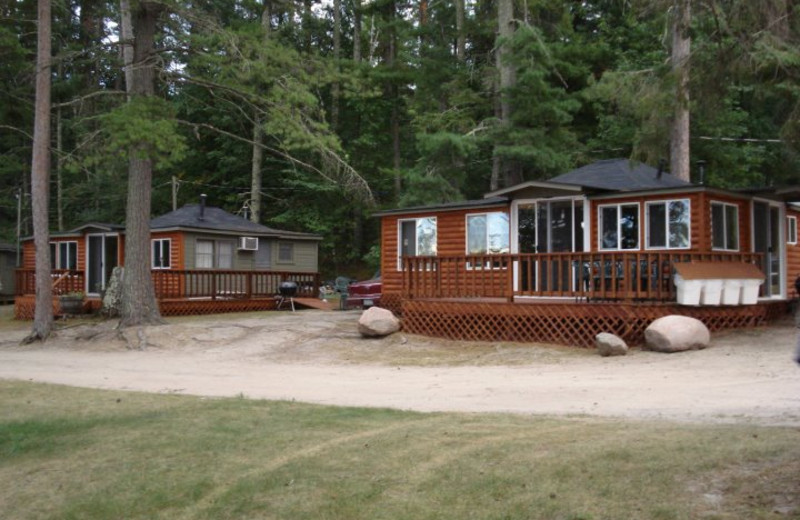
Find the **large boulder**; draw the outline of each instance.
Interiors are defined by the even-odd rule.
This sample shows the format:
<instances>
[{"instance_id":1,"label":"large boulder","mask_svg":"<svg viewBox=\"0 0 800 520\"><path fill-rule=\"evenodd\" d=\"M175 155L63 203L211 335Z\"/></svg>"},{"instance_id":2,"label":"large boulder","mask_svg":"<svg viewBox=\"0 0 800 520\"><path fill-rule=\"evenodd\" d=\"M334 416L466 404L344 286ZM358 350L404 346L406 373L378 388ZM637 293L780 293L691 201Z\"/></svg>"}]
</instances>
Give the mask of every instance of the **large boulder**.
<instances>
[{"instance_id":1,"label":"large boulder","mask_svg":"<svg viewBox=\"0 0 800 520\"><path fill-rule=\"evenodd\" d=\"M622 338L610 333L603 332L596 335L595 340L597 350L600 355L604 357L626 355L628 351L628 347L626 343Z\"/></svg>"},{"instance_id":2,"label":"large boulder","mask_svg":"<svg viewBox=\"0 0 800 520\"><path fill-rule=\"evenodd\" d=\"M398 331L400 328L400 322L391 311L378 307L371 307L363 312L358 322L358 330L361 335L367 337L377 337L386 336Z\"/></svg>"},{"instance_id":3,"label":"large boulder","mask_svg":"<svg viewBox=\"0 0 800 520\"><path fill-rule=\"evenodd\" d=\"M676 315L668 315L652 322L645 331L645 348L655 351L671 353L706 348L710 342L710 334L706 326L699 320L691 317Z\"/></svg>"}]
</instances>

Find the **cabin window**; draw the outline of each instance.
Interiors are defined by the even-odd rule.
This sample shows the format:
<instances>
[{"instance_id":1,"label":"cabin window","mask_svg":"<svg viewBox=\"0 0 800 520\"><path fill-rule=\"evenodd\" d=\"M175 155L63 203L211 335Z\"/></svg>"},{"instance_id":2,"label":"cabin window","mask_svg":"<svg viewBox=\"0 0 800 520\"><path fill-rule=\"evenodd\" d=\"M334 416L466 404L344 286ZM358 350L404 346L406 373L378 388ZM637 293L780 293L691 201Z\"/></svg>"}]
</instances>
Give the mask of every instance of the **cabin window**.
<instances>
[{"instance_id":1,"label":"cabin window","mask_svg":"<svg viewBox=\"0 0 800 520\"><path fill-rule=\"evenodd\" d=\"M503 212L491 212L493 213L467 215L467 255L503 254L510 252L509 219L507 214Z\"/></svg>"},{"instance_id":2,"label":"cabin window","mask_svg":"<svg viewBox=\"0 0 800 520\"><path fill-rule=\"evenodd\" d=\"M433 256L437 255L437 221L436 217L425 217L421 218L403 220L399 221L399 246L398 251L400 257ZM398 258L398 269L402 269L402 265Z\"/></svg>"},{"instance_id":3,"label":"cabin window","mask_svg":"<svg viewBox=\"0 0 800 520\"><path fill-rule=\"evenodd\" d=\"M711 209L712 239L712 248L716 250L720 250L739 251L739 226L738 209L738 205L719 202L711 202Z\"/></svg>"},{"instance_id":4,"label":"cabin window","mask_svg":"<svg viewBox=\"0 0 800 520\"><path fill-rule=\"evenodd\" d=\"M294 244L290 242L280 242L278 250L278 262L283 263L292 263L294 260Z\"/></svg>"},{"instance_id":5,"label":"cabin window","mask_svg":"<svg viewBox=\"0 0 800 520\"><path fill-rule=\"evenodd\" d=\"M217 244L217 269L233 269L233 242L227 241L219 241Z\"/></svg>"},{"instance_id":6,"label":"cabin window","mask_svg":"<svg viewBox=\"0 0 800 520\"><path fill-rule=\"evenodd\" d=\"M797 244L797 218L793 216L789 216L791 217L787 217L787 223L788 227L787 234L787 242L792 245Z\"/></svg>"},{"instance_id":7,"label":"cabin window","mask_svg":"<svg viewBox=\"0 0 800 520\"><path fill-rule=\"evenodd\" d=\"M599 206L599 250L634 250L639 248L639 203L626 204L606 205Z\"/></svg>"},{"instance_id":8,"label":"cabin window","mask_svg":"<svg viewBox=\"0 0 800 520\"><path fill-rule=\"evenodd\" d=\"M647 249L684 249L690 247L690 199L680 199L652 202L646 203L646 222L647 226L646 245Z\"/></svg>"},{"instance_id":9,"label":"cabin window","mask_svg":"<svg viewBox=\"0 0 800 520\"><path fill-rule=\"evenodd\" d=\"M435 256L437 252L437 220L435 216L401 221L401 246L400 250L402 256Z\"/></svg>"},{"instance_id":10,"label":"cabin window","mask_svg":"<svg viewBox=\"0 0 800 520\"><path fill-rule=\"evenodd\" d=\"M210 240L196 240L195 261L195 268L202 269L209 269L213 268L214 252L214 243Z\"/></svg>"},{"instance_id":11,"label":"cabin window","mask_svg":"<svg viewBox=\"0 0 800 520\"><path fill-rule=\"evenodd\" d=\"M72 270L77 270L77 241L65 241L63 242L50 242L51 268L55 269Z\"/></svg>"},{"instance_id":12,"label":"cabin window","mask_svg":"<svg viewBox=\"0 0 800 520\"><path fill-rule=\"evenodd\" d=\"M155 239L151 241L152 245L152 269L170 269L171 265L170 250L171 252L171 239Z\"/></svg>"}]
</instances>

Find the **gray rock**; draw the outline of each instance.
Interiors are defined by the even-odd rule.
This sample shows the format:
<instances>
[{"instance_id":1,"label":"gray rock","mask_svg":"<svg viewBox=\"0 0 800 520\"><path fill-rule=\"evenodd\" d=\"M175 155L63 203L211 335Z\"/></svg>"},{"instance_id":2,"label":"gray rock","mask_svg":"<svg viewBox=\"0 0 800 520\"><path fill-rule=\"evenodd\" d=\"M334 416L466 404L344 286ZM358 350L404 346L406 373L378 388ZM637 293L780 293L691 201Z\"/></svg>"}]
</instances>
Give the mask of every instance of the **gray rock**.
<instances>
[{"instance_id":1,"label":"gray rock","mask_svg":"<svg viewBox=\"0 0 800 520\"><path fill-rule=\"evenodd\" d=\"M120 316L122 293L122 279L124 275L124 267L113 267L112 273L102 298L102 306L100 312L102 316L109 318Z\"/></svg>"},{"instance_id":2,"label":"gray rock","mask_svg":"<svg viewBox=\"0 0 800 520\"><path fill-rule=\"evenodd\" d=\"M710 334L706 326L699 320L691 317L676 315L670 315L658 319L652 322L645 331L645 347L650 350L668 353L707 348L710 342Z\"/></svg>"},{"instance_id":3,"label":"gray rock","mask_svg":"<svg viewBox=\"0 0 800 520\"><path fill-rule=\"evenodd\" d=\"M628 347L625 341L621 338L613 334L604 332L596 335L595 340L598 354L604 357L626 355L628 351Z\"/></svg>"},{"instance_id":4,"label":"gray rock","mask_svg":"<svg viewBox=\"0 0 800 520\"><path fill-rule=\"evenodd\" d=\"M400 322L390 310L377 307L371 307L363 312L358 322L358 330L361 335L367 337L377 337L386 336L398 331L400 328Z\"/></svg>"}]
</instances>

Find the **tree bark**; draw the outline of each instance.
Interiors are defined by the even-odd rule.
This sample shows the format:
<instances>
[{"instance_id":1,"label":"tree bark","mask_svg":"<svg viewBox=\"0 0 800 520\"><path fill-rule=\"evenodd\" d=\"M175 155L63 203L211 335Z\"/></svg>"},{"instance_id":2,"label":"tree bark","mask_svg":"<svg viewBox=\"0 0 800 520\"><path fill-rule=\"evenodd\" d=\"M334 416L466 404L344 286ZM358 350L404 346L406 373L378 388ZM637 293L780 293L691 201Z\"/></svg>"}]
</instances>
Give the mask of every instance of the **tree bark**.
<instances>
[{"instance_id":1,"label":"tree bark","mask_svg":"<svg viewBox=\"0 0 800 520\"><path fill-rule=\"evenodd\" d=\"M457 32L456 49L456 59L460 62L465 60L466 38L464 27L465 17L465 0L455 0L456 34Z\"/></svg>"},{"instance_id":2,"label":"tree bark","mask_svg":"<svg viewBox=\"0 0 800 520\"><path fill-rule=\"evenodd\" d=\"M253 139L251 169L251 191L250 210L251 208L250 220L255 223L260 223L261 215L262 168L263 166L263 147L262 147L264 136L260 116L256 114L253 125Z\"/></svg>"},{"instance_id":3,"label":"tree bark","mask_svg":"<svg viewBox=\"0 0 800 520\"><path fill-rule=\"evenodd\" d=\"M353 8L353 60L356 64L360 63L362 58L361 41L362 23L361 0L353 0L354 7Z\"/></svg>"},{"instance_id":4,"label":"tree bark","mask_svg":"<svg viewBox=\"0 0 800 520\"><path fill-rule=\"evenodd\" d=\"M125 80L126 90L129 100L133 81L133 34L130 5L129 0L120 0L120 26L122 42L122 46L123 68Z\"/></svg>"},{"instance_id":5,"label":"tree bark","mask_svg":"<svg viewBox=\"0 0 800 520\"><path fill-rule=\"evenodd\" d=\"M150 265L150 230L149 225L151 205L152 161L147 154L147 150L135 146L130 151L127 205L126 210L125 271L123 279L120 327L159 324L163 323L156 300ZM157 20L163 8L161 4L141 0L132 13L134 43L132 81L128 91L132 98L154 96L154 77L155 33Z\"/></svg>"},{"instance_id":6,"label":"tree bark","mask_svg":"<svg viewBox=\"0 0 800 520\"><path fill-rule=\"evenodd\" d=\"M39 340L45 341L52 331L53 321L53 310L49 236L49 186L51 161L50 157L51 71L51 9L50 0L39 0L37 11L38 28L37 33L37 55L35 109L31 180L36 273L35 282L35 307L32 333L22 342L29 343Z\"/></svg>"},{"instance_id":7,"label":"tree bark","mask_svg":"<svg viewBox=\"0 0 800 520\"><path fill-rule=\"evenodd\" d=\"M333 0L333 16L334 20L333 37L333 54L337 75L340 69L339 62L341 55L341 0ZM333 82L331 88L331 126L334 132L337 130L339 118L340 84L337 76Z\"/></svg>"},{"instance_id":8,"label":"tree bark","mask_svg":"<svg viewBox=\"0 0 800 520\"><path fill-rule=\"evenodd\" d=\"M514 32L513 9L513 0L498 0L497 9L498 31L495 48L495 55L496 67L498 71L499 83L497 91L497 105L501 125L506 126L511 124L512 107L508 98L508 91L516 82L514 67L508 63L507 57L509 53L508 48L508 43ZM499 181L502 176L508 185L510 165L495 152L493 159L492 175L490 181L490 190L494 191L499 188Z\"/></svg>"},{"instance_id":9,"label":"tree bark","mask_svg":"<svg viewBox=\"0 0 800 520\"><path fill-rule=\"evenodd\" d=\"M686 181L690 181L690 124L689 95L690 49L691 45L690 28L691 21L690 0L675 0L673 6L671 62L676 84L675 107L671 130L670 149L670 173L675 176Z\"/></svg>"}]
</instances>

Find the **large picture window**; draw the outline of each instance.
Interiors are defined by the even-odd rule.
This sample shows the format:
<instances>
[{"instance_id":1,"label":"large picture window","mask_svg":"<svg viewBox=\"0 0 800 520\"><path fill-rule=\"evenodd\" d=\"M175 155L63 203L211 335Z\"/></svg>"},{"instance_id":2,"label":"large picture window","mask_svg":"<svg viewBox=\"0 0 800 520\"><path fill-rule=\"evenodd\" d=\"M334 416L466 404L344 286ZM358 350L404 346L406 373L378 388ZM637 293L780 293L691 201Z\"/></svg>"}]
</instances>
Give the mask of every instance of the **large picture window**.
<instances>
[{"instance_id":1,"label":"large picture window","mask_svg":"<svg viewBox=\"0 0 800 520\"><path fill-rule=\"evenodd\" d=\"M170 269L171 265L170 253L171 251L171 239L154 239L152 242L152 269Z\"/></svg>"},{"instance_id":2,"label":"large picture window","mask_svg":"<svg viewBox=\"0 0 800 520\"><path fill-rule=\"evenodd\" d=\"M61 242L50 242L51 264L51 268L67 270L77 270L77 241L63 241Z\"/></svg>"},{"instance_id":3,"label":"large picture window","mask_svg":"<svg viewBox=\"0 0 800 520\"><path fill-rule=\"evenodd\" d=\"M711 202L712 248L718 250L739 251L739 226L738 209L738 205L719 202Z\"/></svg>"},{"instance_id":4,"label":"large picture window","mask_svg":"<svg viewBox=\"0 0 800 520\"><path fill-rule=\"evenodd\" d=\"M483 214L467 215L467 255L503 254L510 252L509 225L509 219L507 214L503 212L493 212Z\"/></svg>"},{"instance_id":5,"label":"large picture window","mask_svg":"<svg viewBox=\"0 0 800 520\"><path fill-rule=\"evenodd\" d=\"M632 250L639 249L639 206L637 202L630 204L604 205L599 207L599 250Z\"/></svg>"},{"instance_id":6,"label":"large picture window","mask_svg":"<svg viewBox=\"0 0 800 520\"><path fill-rule=\"evenodd\" d=\"M690 199L680 199L646 203L646 222L647 226L646 245L647 249L684 249L690 247Z\"/></svg>"}]
</instances>

